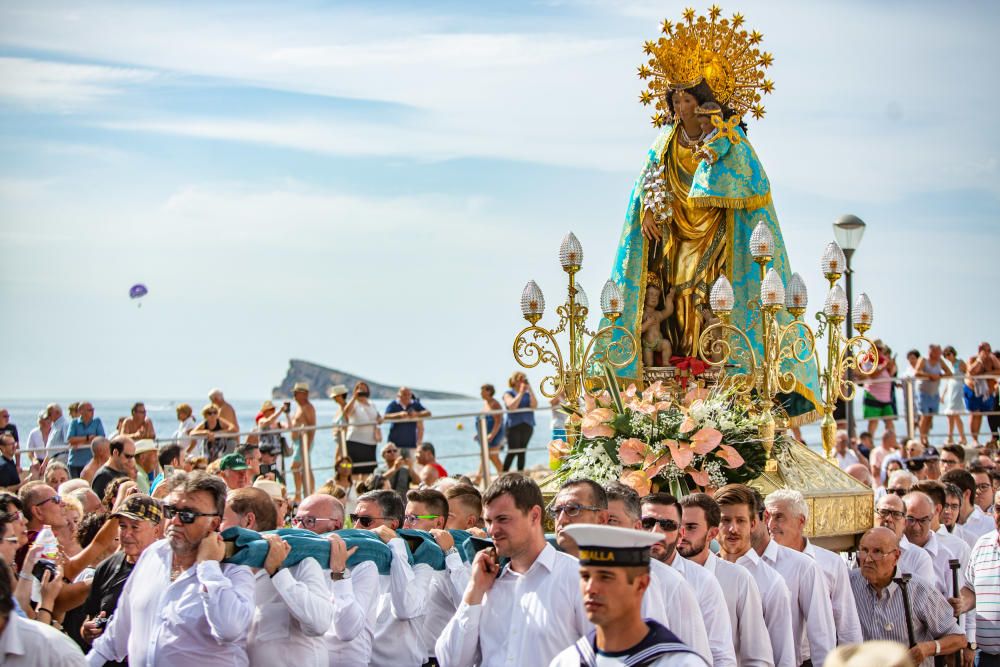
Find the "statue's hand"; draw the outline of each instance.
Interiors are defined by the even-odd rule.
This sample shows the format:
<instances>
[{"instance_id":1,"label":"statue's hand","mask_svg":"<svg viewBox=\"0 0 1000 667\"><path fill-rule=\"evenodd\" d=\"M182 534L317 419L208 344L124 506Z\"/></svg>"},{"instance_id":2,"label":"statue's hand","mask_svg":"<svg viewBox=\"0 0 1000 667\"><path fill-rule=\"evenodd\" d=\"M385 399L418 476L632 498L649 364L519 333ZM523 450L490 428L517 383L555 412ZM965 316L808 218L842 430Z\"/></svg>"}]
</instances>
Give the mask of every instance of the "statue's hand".
<instances>
[{"instance_id":1,"label":"statue's hand","mask_svg":"<svg viewBox=\"0 0 1000 667\"><path fill-rule=\"evenodd\" d=\"M642 217L641 223L643 236L650 240L662 240L662 232L658 223L654 220L651 212L645 211Z\"/></svg>"}]
</instances>

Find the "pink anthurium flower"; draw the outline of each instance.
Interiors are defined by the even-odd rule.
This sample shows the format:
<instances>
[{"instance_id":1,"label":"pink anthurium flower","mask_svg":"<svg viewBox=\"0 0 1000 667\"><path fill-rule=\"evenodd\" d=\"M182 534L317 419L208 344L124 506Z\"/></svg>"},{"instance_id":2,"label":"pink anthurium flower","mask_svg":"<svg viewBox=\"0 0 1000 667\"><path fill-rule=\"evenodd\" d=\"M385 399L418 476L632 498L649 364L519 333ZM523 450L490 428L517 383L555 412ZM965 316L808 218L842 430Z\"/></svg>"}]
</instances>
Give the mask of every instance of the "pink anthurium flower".
<instances>
[{"instance_id":1,"label":"pink anthurium flower","mask_svg":"<svg viewBox=\"0 0 1000 667\"><path fill-rule=\"evenodd\" d=\"M560 460L566 456L570 451L570 447L566 441L559 439L555 439L549 443L548 448L550 459L555 460Z\"/></svg>"},{"instance_id":2,"label":"pink anthurium flower","mask_svg":"<svg viewBox=\"0 0 1000 667\"><path fill-rule=\"evenodd\" d=\"M623 472L620 478L620 482L632 488L641 496L648 495L651 489L651 480L644 471L631 469Z\"/></svg>"},{"instance_id":3,"label":"pink anthurium flower","mask_svg":"<svg viewBox=\"0 0 1000 667\"><path fill-rule=\"evenodd\" d=\"M685 406L689 406L697 400L703 400L709 397L709 389L702 387L696 387L685 394L684 403Z\"/></svg>"},{"instance_id":4,"label":"pink anthurium flower","mask_svg":"<svg viewBox=\"0 0 1000 667\"><path fill-rule=\"evenodd\" d=\"M645 457L645 453L647 448L644 442L636 438L630 438L621 443L618 451L619 459L623 465L632 465L642 463Z\"/></svg>"},{"instance_id":5,"label":"pink anthurium flower","mask_svg":"<svg viewBox=\"0 0 1000 667\"><path fill-rule=\"evenodd\" d=\"M709 482L709 478L708 474L702 471L696 470L693 468L687 468L685 471L697 485L703 487L707 486Z\"/></svg>"},{"instance_id":6,"label":"pink anthurium flower","mask_svg":"<svg viewBox=\"0 0 1000 667\"><path fill-rule=\"evenodd\" d=\"M643 466L643 470L650 479L655 478L661 471L665 467L672 461L671 454L665 454L656 459L651 451L647 456Z\"/></svg>"},{"instance_id":7,"label":"pink anthurium flower","mask_svg":"<svg viewBox=\"0 0 1000 667\"><path fill-rule=\"evenodd\" d=\"M722 433L715 429L703 428L694 434L690 442L679 442L671 440L665 441L670 450L676 465L682 469L686 469L690 464L695 454L702 455L708 454L716 449L721 441Z\"/></svg>"},{"instance_id":8,"label":"pink anthurium flower","mask_svg":"<svg viewBox=\"0 0 1000 667\"><path fill-rule=\"evenodd\" d=\"M744 459L736 449L731 446L723 444L720 444L718 449L715 453L715 455L724 460L729 468L736 468L744 464Z\"/></svg>"},{"instance_id":9,"label":"pink anthurium flower","mask_svg":"<svg viewBox=\"0 0 1000 667\"><path fill-rule=\"evenodd\" d=\"M614 436L614 429L607 424L614 418L614 414L612 410L608 408L597 408L588 412L583 418L581 425L581 430L584 436L588 438L610 437Z\"/></svg>"}]
</instances>

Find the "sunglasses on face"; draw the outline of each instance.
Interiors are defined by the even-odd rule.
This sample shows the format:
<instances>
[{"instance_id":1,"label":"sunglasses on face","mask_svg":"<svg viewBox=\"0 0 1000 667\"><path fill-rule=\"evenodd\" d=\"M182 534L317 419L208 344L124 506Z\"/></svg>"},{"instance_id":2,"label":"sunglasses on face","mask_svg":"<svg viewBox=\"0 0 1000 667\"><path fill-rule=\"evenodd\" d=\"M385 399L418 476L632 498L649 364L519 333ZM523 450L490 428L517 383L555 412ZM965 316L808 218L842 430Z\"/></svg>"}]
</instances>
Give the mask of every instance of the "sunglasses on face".
<instances>
[{"instance_id":1,"label":"sunglasses on face","mask_svg":"<svg viewBox=\"0 0 1000 667\"><path fill-rule=\"evenodd\" d=\"M891 488L886 490L887 492L901 497L906 495L910 490L903 488Z\"/></svg>"},{"instance_id":2,"label":"sunglasses on face","mask_svg":"<svg viewBox=\"0 0 1000 667\"><path fill-rule=\"evenodd\" d=\"M6 537L2 538L2 541L8 543L13 544L17 544L19 540L18 539L17 537L12 536L10 537Z\"/></svg>"},{"instance_id":3,"label":"sunglasses on face","mask_svg":"<svg viewBox=\"0 0 1000 667\"><path fill-rule=\"evenodd\" d=\"M62 503L62 499L60 495L56 494L50 498L42 501L37 504L36 507L40 507L45 504L49 502L55 502L57 505Z\"/></svg>"},{"instance_id":4,"label":"sunglasses on face","mask_svg":"<svg viewBox=\"0 0 1000 667\"><path fill-rule=\"evenodd\" d=\"M594 506L586 506L575 504L567 504L549 507L547 511L552 518L556 518L563 513L570 517L575 517L579 516L580 512L585 510L590 511L599 511L601 508Z\"/></svg>"},{"instance_id":5,"label":"sunglasses on face","mask_svg":"<svg viewBox=\"0 0 1000 667\"><path fill-rule=\"evenodd\" d=\"M333 518L318 517L308 516L296 516L292 517L291 521L293 525L300 525L305 528L310 530L314 529L318 521L332 521Z\"/></svg>"},{"instance_id":6,"label":"sunglasses on face","mask_svg":"<svg viewBox=\"0 0 1000 667\"><path fill-rule=\"evenodd\" d=\"M163 505L163 512L166 519L170 520L177 516L183 524L192 524L198 517L213 516L219 516L219 513L205 513L187 509L182 509L172 505Z\"/></svg>"},{"instance_id":7,"label":"sunglasses on face","mask_svg":"<svg viewBox=\"0 0 1000 667\"><path fill-rule=\"evenodd\" d=\"M136 454L130 454L122 452L122 456L127 459L134 459L136 458Z\"/></svg>"},{"instance_id":8,"label":"sunglasses on face","mask_svg":"<svg viewBox=\"0 0 1000 667\"><path fill-rule=\"evenodd\" d=\"M664 519L660 519L653 517L642 517L641 522L642 528L648 531L652 530L655 526L659 526L663 531L670 532L678 530L679 524L672 520Z\"/></svg>"},{"instance_id":9,"label":"sunglasses on face","mask_svg":"<svg viewBox=\"0 0 1000 667\"><path fill-rule=\"evenodd\" d=\"M404 522L410 524L416 523L419 520L431 520L439 518L441 515L432 514L420 515L416 515L410 514L404 516Z\"/></svg>"},{"instance_id":10,"label":"sunglasses on face","mask_svg":"<svg viewBox=\"0 0 1000 667\"><path fill-rule=\"evenodd\" d=\"M382 517L376 517L353 514L349 514L350 517L353 524L365 528L371 527L376 521L385 519Z\"/></svg>"}]
</instances>

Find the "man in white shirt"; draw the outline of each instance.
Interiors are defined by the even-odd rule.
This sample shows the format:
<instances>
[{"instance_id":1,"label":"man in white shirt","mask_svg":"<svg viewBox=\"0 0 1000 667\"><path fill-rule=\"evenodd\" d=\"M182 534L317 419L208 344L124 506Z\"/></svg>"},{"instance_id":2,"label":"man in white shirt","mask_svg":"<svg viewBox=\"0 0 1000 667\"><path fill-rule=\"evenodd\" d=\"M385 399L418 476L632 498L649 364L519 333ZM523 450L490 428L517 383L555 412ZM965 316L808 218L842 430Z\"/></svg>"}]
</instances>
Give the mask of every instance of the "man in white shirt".
<instances>
[{"instance_id":1,"label":"man in white shirt","mask_svg":"<svg viewBox=\"0 0 1000 667\"><path fill-rule=\"evenodd\" d=\"M812 558L823 574L832 609L836 632L836 644L858 644L864 640L852 591L846 562L837 554L817 546L808 540L804 534L805 523L808 519L808 505L800 491L788 489L776 489L765 498L767 513L767 528L776 543Z\"/></svg>"},{"instance_id":2,"label":"man in white shirt","mask_svg":"<svg viewBox=\"0 0 1000 667\"><path fill-rule=\"evenodd\" d=\"M377 603L380 592L380 575L373 561L364 561L348 568L347 561L357 548L348 549L343 539L332 532L344 528L345 510L340 500L323 492L305 497L291 521L296 528L326 535L330 545L329 567L323 575L329 577L329 585L334 609L331 623L323 637L329 664L334 667L367 667L371 661Z\"/></svg>"},{"instance_id":3,"label":"man in white shirt","mask_svg":"<svg viewBox=\"0 0 1000 667\"><path fill-rule=\"evenodd\" d=\"M422 635L428 658L434 656L434 643L458 608L470 577L469 567L463 563L460 555L455 547L453 535L444 529L449 515L449 503L444 494L434 489L412 489L408 492L404 520L404 528L428 531L445 553L445 570L433 571L428 593L427 609L422 627Z\"/></svg>"},{"instance_id":4,"label":"man in white shirt","mask_svg":"<svg viewBox=\"0 0 1000 667\"><path fill-rule=\"evenodd\" d=\"M472 563L472 575L461 604L436 643L435 652L442 667L477 665L484 667L514 665L521 667L546 667L560 651L570 646L589 631L590 625L584 612L579 584L579 565L575 558L557 551L546 542L543 531L544 500L537 484L529 478L515 473L508 473L496 479L484 493L485 519L494 547L480 551ZM499 558L511 559L502 568Z\"/></svg>"},{"instance_id":5,"label":"man in white shirt","mask_svg":"<svg viewBox=\"0 0 1000 667\"><path fill-rule=\"evenodd\" d=\"M821 665L825 662L826 656L838 643L830 596L820 569L812 559L797 551L783 546L770 537L767 527L769 518L762 496L754 489L759 521L753 533L752 542L754 549L763 560L782 576L789 590L792 607L793 640L796 648L797 663Z\"/></svg>"},{"instance_id":6,"label":"man in white shirt","mask_svg":"<svg viewBox=\"0 0 1000 667\"><path fill-rule=\"evenodd\" d=\"M852 465L858 464L863 462L856 452L850 448L849 436L847 432L843 430L838 430L836 434L834 453L838 462L840 469L845 470Z\"/></svg>"},{"instance_id":7,"label":"man in white shirt","mask_svg":"<svg viewBox=\"0 0 1000 667\"><path fill-rule=\"evenodd\" d=\"M652 557L676 570L693 589L697 598L699 610L707 633L711 654L710 665L735 667L737 663L732 640L732 629L724 595L715 577L703 568L679 555L677 550L681 521L681 507L674 495L657 493L644 497L641 502L642 528L661 536L661 541L652 546Z\"/></svg>"},{"instance_id":8,"label":"man in white shirt","mask_svg":"<svg viewBox=\"0 0 1000 667\"><path fill-rule=\"evenodd\" d=\"M732 642L740 667L760 667L774 664L773 653L768 636L760 594L752 575L743 567L726 561L713 554L708 545L718 536L721 517L719 505L706 493L694 493L681 499L682 514L680 535L677 546L678 552L689 562L700 566L715 577L723 593L730 620Z\"/></svg>"},{"instance_id":9,"label":"man in white shirt","mask_svg":"<svg viewBox=\"0 0 1000 667\"><path fill-rule=\"evenodd\" d=\"M7 667L82 667L87 664L85 658L76 645L67 635L56 630L49 625L22 617L15 610L15 603L12 584L14 577L9 564L0 558L0 665Z\"/></svg>"},{"instance_id":10,"label":"man in white shirt","mask_svg":"<svg viewBox=\"0 0 1000 667\"><path fill-rule=\"evenodd\" d=\"M713 653L706 622L702 617L695 589L680 573L666 563L654 558L650 563L651 585L647 588L643 602L643 615L666 626L688 646L704 658L707 662L711 662ZM614 482L603 491L603 498L595 491L599 503L607 506L608 524L643 530L642 509L638 494L628 487ZM553 511L574 503L571 495L553 504ZM575 543L569 538L568 542L572 547L574 556L576 552ZM567 512L561 510L556 516L562 516L564 522ZM560 492L560 496L573 488L569 487ZM586 498L577 498L576 502L583 502Z\"/></svg>"},{"instance_id":11,"label":"man in white shirt","mask_svg":"<svg viewBox=\"0 0 1000 667\"><path fill-rule=\"evenodd\" d=\"M995 529L995 524L992 518L983 512L981 508L975 502L980 486L989 483L988 474L985 481L977 482L975 476L966 470L956 469L942 475L941 482L953 484L961 490L962 496L957 522L955 526L954 533L965 539L972 549L975 545L976 541L983 535Z\"/></svg>"},{"instance_id":12,"label":"man in white shirt","mask_svg":"<svg viewBox=\"0 0 1000 667\"><path fill-rule=\"evenodd\" d=\"M641 610L645 591L651 584L649 547L657 540L657 534L614 526L575 524L566 526L565 531L579 547L580 583L588 619L595 624L596 629L560 653L549 667L572 667L623 666L641 663L653 667L704 667L705 661L666 628L655 621L645 620Z\"/></svg>"},{"instance_id":13,"label":"man in white shirt","mask_svg":"<svg viewBox=\"0 0 1000 667\"><path fill-rule=\"evenodd\" d=\"M897 566L901 574L909 574L923 579L926 584L933 586L936 578L930 556L923 550L909 543L904 534L905 524L905 506L901 497L894 494L881 497L876 505L874 521L876 527L884 527L893 531L899 541L900 554Z\"/></svg>"},{"instance_id":14,"label":"man in white shirt","mask_svg":"<svg viewBox=\"0 0 1000 667\"><path fill-rule=\"evenodd\" d=\"M248 567L221 563L226 547L218 532L228 490L222 480L201 471L189 473L176 473L172 480L172 490L165 500L163 510L167 520L166 537L147 548L138 561L121 595L117 609L104 633L96 639L87 657L89 664L96 667L128 657L130 664L151 667L185 665L240 667L248 664L246 649L247 632L254 617L254 576Z\"/></svg>"},{"instance_id":15,"label":"man in white shirt","mask_svg":"<svg viewBox=\"0 0 1000 667\"><path fill-rule=\"evenodd\" d=\"M52 426L46 444L47 451L45 456L64 463L68 460L68 435L71 421L64 416L61 406L57 404L51 404L46 407L49 418L52 422Z\"/></svg>"},{"instance_id":16,"label":"man in white shirt","mask_svg":"<svg viewBox=\"0 0 1000 667\"><path fill-rule=\"evenodd\" d=\"M262 568L255 571L255 613L248 637L247 650L250 665L265 667L286 662L297 666L324 667L328 664L327 652L322 637L332 623L333 607L322 568L314 558L306 558L288 569L281 566L291 547L276 534L263 536L269 542L269 549ZM220 530L238 526L259 532L276 530L277 513L269 495L261 489L247 487L229 491Z\"/></svg>"},{"instance_id":17,"label":"man in white shirt","mask_svg":"<svg viewBox=\"0 0 1000 667\"><path fill-rule=\"evenodd\" d=\"M752 574L760 592L765 620L774 657L774 664L780 667L797 667L796 658L797 648L793 639L791 600L788 588L781 576L759 556L752 546L752 534L759 520L756 508L756 500L752 489L742 484L729 484L716 491L713 498L720 505L720 557L744 567Z\"/></svg>"},{"instance_id":18,"label":"man in white shirt","mask_svg":"<svg viewBox=\"0 0 1000 667\"><path fill-rule=\"evenodd\" d=\"M393 551L389 577L380 579L380 593L376 610L371 664L375 667L420 667L428 657L421 630L427 609L428 593L433 576L432 567L422 563L410 565L407 544L394 532L403 526L404 506L397 493L387 490L367 492L359 497L355 512L351 517L355 527L371 530Z\"/></svg>"}]
</instances>

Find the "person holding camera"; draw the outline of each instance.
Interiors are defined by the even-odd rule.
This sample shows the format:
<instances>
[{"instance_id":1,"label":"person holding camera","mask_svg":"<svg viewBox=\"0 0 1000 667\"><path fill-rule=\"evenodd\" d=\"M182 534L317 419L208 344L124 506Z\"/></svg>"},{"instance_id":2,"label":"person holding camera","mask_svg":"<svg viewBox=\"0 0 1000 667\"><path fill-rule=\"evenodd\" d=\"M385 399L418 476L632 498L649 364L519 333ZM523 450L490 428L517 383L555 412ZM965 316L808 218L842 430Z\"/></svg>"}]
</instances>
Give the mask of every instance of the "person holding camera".
<instances>
[{"instance_id":1,"label":"person holding camera","mask_svg":"<svg viewBox=\"0 0 1000 667\"><path fill-rule=\"evenodd\" d=\"M387 439L396 444L400 451L400 455L406 459L412 459L414 451L421 443L423 439L423 425L422 418L431 417L431 412L424 407L419 400L408 387L400 387L396 399L389 403L385 410L384 419L392 422ZM401 421L415 419L419 421Z\"/></svg>"},{"instance_id":2,"label":"person holding camera","mask_svg":"<svg viewBox=\"0 0 1000 667\"><path fill-rule=\"evenodd\" d=\"M81 638L89 645L104 632L106 626L118 606L119 599L139 557L147 548L162 536L161 522L162 510L160 503L148 495L134 494L126 497L111 516L118 518L118 530L120 550L100 563L95 570L89 595L84 603L85 620L80 631ZM127 661L110 661L107 665L128 665Z\"/></svg>"},{"instance_id":3,"label":"person holding camera","mask_svg":"<svg viewBox=\"0 0 1000 667\"><path fill-rule=\"evenodd\" d=\"M508 383L510 388L506 391L503 397L508 412L505 426L508 449L502 468L505 472L510 470L516 461L516 471L521 471L525 468L526 450L535 426L535 420L534 413L530 411L520 412L511 412L516 410L537 408L537 400L525 374L519 371L511 376Z\"/></svg>"},{"instance_id":4,"label":"person holding camera","mask_svg":"<svg viewBox=\"0 0 1000 667\"><path fill-rule=\"evenodd\" d=\"M353 466L352 472L356 480L373 472L377 467L376 448L381 439L381 432L378 424L382 421L382 417L370 400L371 391L367 383L360 381L355 384L351 398L342 409L342 416L348 427L346 438L347 456L351 459Z\"/></svg>"}]
</instances>

